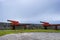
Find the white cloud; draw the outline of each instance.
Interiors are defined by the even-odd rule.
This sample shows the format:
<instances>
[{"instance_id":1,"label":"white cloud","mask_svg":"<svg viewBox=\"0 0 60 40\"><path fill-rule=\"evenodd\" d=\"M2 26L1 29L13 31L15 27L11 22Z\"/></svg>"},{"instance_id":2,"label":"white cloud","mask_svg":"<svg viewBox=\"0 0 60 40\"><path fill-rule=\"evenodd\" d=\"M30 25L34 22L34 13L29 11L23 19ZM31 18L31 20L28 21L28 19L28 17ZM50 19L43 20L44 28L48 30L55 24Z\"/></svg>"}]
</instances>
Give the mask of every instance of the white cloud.
<instances>
[{"instance_id":1,"label":"white cloud","mask_svg":"<svg viewBox=\"0 0 60 40\"><path fill-rule=\"evenodd\" d=\"M42 21L55 21L55 20L60 20L59 15L60 15L59 13L60 13L60 7L59 7L60 1L59 0L4 0L2 1L2 0L0 0L1 1L2 5L0 5L0 6L2 6L0 7L1 9L0 10L2 10L2 12L0 12L2 17L0 17L1 18L3 19L3 21L6 21L7 19L15 19L15 20L19 20L20 22L36 22L42 20ZM1 7L2 7L2 8ZM2 20L1 21L2 21Z\"/></svg>"}]
</instances>

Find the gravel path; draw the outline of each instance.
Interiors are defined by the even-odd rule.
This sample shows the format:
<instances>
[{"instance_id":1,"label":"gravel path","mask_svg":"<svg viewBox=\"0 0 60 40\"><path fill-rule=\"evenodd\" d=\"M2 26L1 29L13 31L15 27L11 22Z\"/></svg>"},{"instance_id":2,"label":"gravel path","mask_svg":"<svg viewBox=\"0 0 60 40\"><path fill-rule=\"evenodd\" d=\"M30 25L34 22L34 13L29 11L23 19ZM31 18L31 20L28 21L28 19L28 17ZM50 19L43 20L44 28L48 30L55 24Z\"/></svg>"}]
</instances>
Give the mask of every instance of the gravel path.
<instances>
[{"instance_id":1,"label":"gravel path","mask_svg":"<svg viewBox=\"0 0 60 40\"><path fill-rule=\"evenodd\" d=\"M0 40L60 40L60 33L19 33L17 34L10 34L3 36L0 37Z\"/></svg>"}]
</instances>

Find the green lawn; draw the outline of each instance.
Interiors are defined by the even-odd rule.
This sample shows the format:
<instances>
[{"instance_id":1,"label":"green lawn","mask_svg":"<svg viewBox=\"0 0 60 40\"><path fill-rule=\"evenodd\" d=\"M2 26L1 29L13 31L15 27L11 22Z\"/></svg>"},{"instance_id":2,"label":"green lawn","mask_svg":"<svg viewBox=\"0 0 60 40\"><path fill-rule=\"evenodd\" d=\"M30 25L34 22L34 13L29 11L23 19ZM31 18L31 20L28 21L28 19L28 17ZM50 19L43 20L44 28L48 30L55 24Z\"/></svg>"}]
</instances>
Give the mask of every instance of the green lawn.
<instances>
[{"instance_id":1,"label":"green lawn","mask_svg":"<svg viewBox=\"0 0 60 40\"><path fill-rule=\"evenodd\" d=\"M25 29L27 30L0 30L0 36L8 34L16 33L20 33L29 32L55 32L59 33L60 31L60 30L50 30L38 29L31 30Z\"/></svg>"}]
</instances>

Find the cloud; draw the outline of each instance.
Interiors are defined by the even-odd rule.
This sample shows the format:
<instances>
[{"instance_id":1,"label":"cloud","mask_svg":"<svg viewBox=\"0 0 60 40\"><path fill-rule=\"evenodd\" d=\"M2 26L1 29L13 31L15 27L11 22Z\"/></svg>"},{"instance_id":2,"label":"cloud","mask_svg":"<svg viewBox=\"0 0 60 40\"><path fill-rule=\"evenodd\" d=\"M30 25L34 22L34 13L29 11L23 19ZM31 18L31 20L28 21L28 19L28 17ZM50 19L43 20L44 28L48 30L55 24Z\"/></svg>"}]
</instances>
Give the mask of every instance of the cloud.
<instances>
[{"instance_id":1,"label":"cloud","mask_svg":"<svg viewBox=\"0 0 60 40\"><path fill-rule=\"evenodd\" d=\"M39 23L40 19L42 21L51 21L60 20L59 16L60 14L60 1L58 0L2 0L4 1L0 0L0 9L1 7L0 12L1 10L0 14L1 13L0 17L1 19L0 21L2 21L2 20L5 21L8 19L11 19L18 20L18 21L26 23L26 22L30 23L30 22L34 23L32 22L36 23L34 22Z\"/></svg>"}]
</instances>

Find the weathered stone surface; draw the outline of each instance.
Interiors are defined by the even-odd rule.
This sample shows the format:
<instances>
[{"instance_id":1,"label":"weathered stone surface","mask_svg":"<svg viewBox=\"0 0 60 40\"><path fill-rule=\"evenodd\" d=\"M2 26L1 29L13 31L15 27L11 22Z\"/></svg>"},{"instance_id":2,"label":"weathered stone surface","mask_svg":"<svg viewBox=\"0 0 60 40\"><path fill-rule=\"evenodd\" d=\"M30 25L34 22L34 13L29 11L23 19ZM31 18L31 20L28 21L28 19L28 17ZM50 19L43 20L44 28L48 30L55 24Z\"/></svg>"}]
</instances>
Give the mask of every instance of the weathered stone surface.
<instances>
[{"instance_id":1,"label":"weathered stone surface","mask_svg":"<svg viewBox=\"0 0 60 40\"><path fill-rule=\"evenodd\" d=\"M60 40L60 33L45 33L41 32L43 33L24 33L14 34L10 34L3 36L0 37L0 40Z\"/></svg>"}]
</instances>

